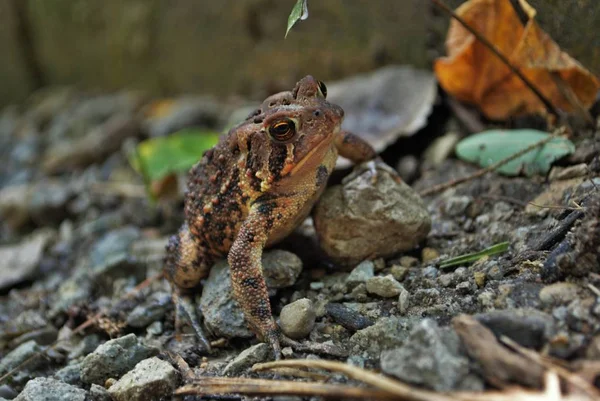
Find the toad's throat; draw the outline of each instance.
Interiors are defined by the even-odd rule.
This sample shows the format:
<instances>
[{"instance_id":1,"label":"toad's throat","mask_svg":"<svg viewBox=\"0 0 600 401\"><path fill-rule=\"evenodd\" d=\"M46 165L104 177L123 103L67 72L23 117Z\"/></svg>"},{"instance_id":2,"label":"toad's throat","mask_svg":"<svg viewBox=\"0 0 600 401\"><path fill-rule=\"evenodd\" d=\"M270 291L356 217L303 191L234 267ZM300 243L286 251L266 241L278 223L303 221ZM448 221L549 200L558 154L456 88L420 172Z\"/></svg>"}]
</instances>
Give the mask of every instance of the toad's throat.
<instances>
[{"instance_id":1,"label":"toad's throat","mask_svg":"<svg viewBox=\"0 0 600 401\"><path fill-rule=\"evenodd\" d=\"M294 167L290 172L290 175L293 175L299 171L303 171L305 168L305 166L308 162L316 160L320 161L323 158L324 154L321 154L319 158L315 157L319 152L325 152L327 147L332 144L332 140L339 132L341 127L337 126L334 130L331 135L326 136L309 151Z\"/></svg>"}]
</instances>

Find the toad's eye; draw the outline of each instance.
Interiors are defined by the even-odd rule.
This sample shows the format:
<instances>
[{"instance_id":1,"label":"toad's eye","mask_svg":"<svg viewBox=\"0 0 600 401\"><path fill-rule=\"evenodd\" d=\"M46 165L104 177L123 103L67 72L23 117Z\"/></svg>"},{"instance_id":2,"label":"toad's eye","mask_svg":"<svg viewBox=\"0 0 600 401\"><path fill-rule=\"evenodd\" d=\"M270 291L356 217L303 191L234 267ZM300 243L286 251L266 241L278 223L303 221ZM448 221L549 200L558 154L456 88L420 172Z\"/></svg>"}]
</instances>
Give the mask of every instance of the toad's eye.
<instances>
[{"instance_id":1,"label":"toad's eye","mask_svg":"<svg viewBox=\"0 0 600 401\"><path fill-rule=\"evenodd\" d=\"M276 122L271 125L268 130L269 134L273 139L277 141L284 142L290 140L294 136L295 132L295 126L294 122L290 119L284 119Z\"/></svg>"},{"instance_id":2,"label":"toad's eye","mask_svg":"<svg viewBox=\"0 0 600 401\"><path fill-rule=\"evenodd\" d=\"M327 96L327 88L325 84L321 81L317 81L318 83L319 90L323 97L326 98Z\"/></svg>"}]
</instances>

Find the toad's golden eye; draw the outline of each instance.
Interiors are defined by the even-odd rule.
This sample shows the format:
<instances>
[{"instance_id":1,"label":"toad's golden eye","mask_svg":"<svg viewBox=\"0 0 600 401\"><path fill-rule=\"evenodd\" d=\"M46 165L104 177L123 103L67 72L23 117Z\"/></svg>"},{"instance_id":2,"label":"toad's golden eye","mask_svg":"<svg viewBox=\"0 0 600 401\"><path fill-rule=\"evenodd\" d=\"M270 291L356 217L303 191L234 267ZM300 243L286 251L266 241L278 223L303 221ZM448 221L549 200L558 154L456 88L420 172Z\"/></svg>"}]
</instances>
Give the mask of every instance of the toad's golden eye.
<instances>
[{"instance_id":1,"label":"toad's golden eye","mask_svg":"<svg viewBox=\"0 0 600 401\"><path fill-rule=\"evenodd\" d=\"M277 141L284 142L290 140L294 136L295 132L295 126L294 122L290 119L284 119L276 122L271 125L268 130L269 134L273 139Z\"/></svg>"},{"instance_id":2,"label":"toad's golden eye","mask_svg":"<svg viewBox=\"0 0 600 401\"><path fill-rule=\"evenodd\" d=\"M325 99L327 96L327 88L325 84L321 81L317 81L318 83L319 90L320 92L323 96Z\"/></svg>"}]
</instances>

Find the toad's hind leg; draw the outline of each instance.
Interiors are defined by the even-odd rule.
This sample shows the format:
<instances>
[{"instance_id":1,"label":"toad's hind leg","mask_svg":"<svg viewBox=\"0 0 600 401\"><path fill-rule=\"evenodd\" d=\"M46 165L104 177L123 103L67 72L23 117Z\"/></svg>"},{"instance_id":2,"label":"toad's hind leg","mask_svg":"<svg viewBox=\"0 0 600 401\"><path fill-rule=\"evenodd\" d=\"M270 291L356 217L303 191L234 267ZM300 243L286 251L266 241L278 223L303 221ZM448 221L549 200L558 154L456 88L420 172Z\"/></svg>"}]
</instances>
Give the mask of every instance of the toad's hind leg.
<instances>
[{"instance_id":1,"label":"toad's hind leg","mask_svg":"<svg viewBox=\"0 0 600 401\"><path fill-rule=\"evenodd\" d=\"M242 225L228 255L228 259L231 269L231 279L235 298L241 306L250 329L256 333L262 341L268 342L272 348L276 359L281 359L280 333L272 315L266 283L262 272L261 257L270 232L278 225L278 219L272 212L274 204L264 203L253 206L246 221ZM287 212L294 213L294 208L287 208ZM284 213L278 213L282 218Z\"/></svg>"},{"instance_id":2,"label":"toad's hind leg","mask_svg":"<svg viewBox=\"0 0 600 401\"><path fill-rule=\"evenodd\" d=\"M205 256L197 238L192 235L187 224L183 224L177 235L171 237L167 246L167 256L165 260L164 270L165 276L172 286L173 301L175 306L175 323L176 333L180 332L182 319L188 321L206 350L210 351L211 347L203 331L197 316L195 304L192 297L194 290L199 284L201 279L208 275L210 261Z\"/></svg>"}]
</instances>

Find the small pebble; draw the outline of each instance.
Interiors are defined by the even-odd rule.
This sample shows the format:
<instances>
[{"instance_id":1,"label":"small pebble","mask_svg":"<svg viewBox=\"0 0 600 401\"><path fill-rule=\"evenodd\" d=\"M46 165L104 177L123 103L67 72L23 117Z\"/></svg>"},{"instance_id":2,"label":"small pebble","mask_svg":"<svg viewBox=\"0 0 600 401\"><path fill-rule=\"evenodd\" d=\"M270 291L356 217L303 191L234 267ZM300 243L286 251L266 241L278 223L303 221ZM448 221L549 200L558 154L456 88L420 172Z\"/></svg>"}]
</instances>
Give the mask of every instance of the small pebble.
<instances>
[{"instance_id":1,"label":"small pebble","mask_svg":"<svg viewBox=\"0 0 600 401\"><path fill-rule=\"evenodd\" d=\"M426 264L440 257L438 250L428 247L425 247L422 251L422 260L423 264Z\"/></svg>"},{"instance_id":2,"label":"small pebble","mask_svg":"<svg viewBox=\"0 0 600 401\"><path fill-rule=\"evenodd\" d=\"M399 260L401 266L407 268L413 268L418 267L420 262L419 262L418 258L410 256L402 256Z\"/></svg>"},{"instance_id":3,"label":"small pebble","mask_svg":"<svg viewBox=\"0 0 600 401\"><path fill-rule=\"evenodd\" d=\"M400 282L404 280L409 271L409 268L402 266L397 265L393 265L390 269L391 274L396 280Z\"/></svg>"},{"instance_id":4,"label":"small pebble","mask_svg":"<svg viewBox=\"0 0 600 401\"><path fill-rule=\"evenodd\" d=\"M577 297L579 288L576 284L565 282L559 282L548 285L541 289L539 296L540 301L544 304L548 306L562 305L568 303Z\"/></svg>"},{"instance_id":5,"label":"small pebble","mask_svg":"<svg viewBox=\"0 0 600 401\"><path fill-rule=\"evenodd\" d=\"M310 289L316 291L323 289L325 286L326 285L322 282L311 282L310 285Z\"/></svg>"},{"instance_id":6,"label":"small pebble","mask_svg":"<svg viewBox=\"0 0 600 401\"><path fill-rule=\"evenodd\" d=\"M370 293L375 294L381 297L388 298L394 297L399 295L402 289L402 285L391 275L373 277L366 281L366 285L367 291Z\"/></svg>"},{"instance_id":7,"label":"small pebble","mask_svg":"<svg viewBox=\"0 0 600 401\"><path fill-rule=\"evenodd\" d=\"M366 317L358 312L348 308L342 304L336 303L328 303L326 306L326 312L334 321L350 331L355 331L363 329L374 324L372 320Z\"/></svg>"},{"instance_id":8,"label":"small pebble","mask_svg":"<svg viewBox=\"0 0 600 401\"><path fill-rule=\"evenodd\" d=\"M312 330L315 324L316 314L312 301L306 298L301 299L296 301L283 307L280 314L280 325L284 334L293 339L300 339L306 337Z\"/></svg>"},{"instance_id":9,"label":"small pebble","mask_svg":"<svg viewBox=\"0 0 600 401\"><path fill-rule=\"evenodd\" d=\"M410 295L408 291L404 288L402 288L398 300L398 310L400 314L405 315L410 305Z\"/></svg>"},{"instance_id":10,"label":"small pebble","mask_svg":"<svg viewBox=\"0 0 600 401\"><path fill-rule=\"evenodd\" d=\"M362 283L366 283L367 280L374 276L374 262L366 260L359 264L354 268L346 279L346 283L349 288L353 288L358 285Z\"/></svg>"},{"instance_id":11,"label":"small pebble","mask_svg":"<svg viewBox=\"0 0 600 401\"><path fill-rule=\"evenodd\" d=\"M483 272L475 272L474 274L474 278L475 282L479 288L483 288L484 284L485 286L486 278L486 274Z\"/></svg>"}]
</instances>

